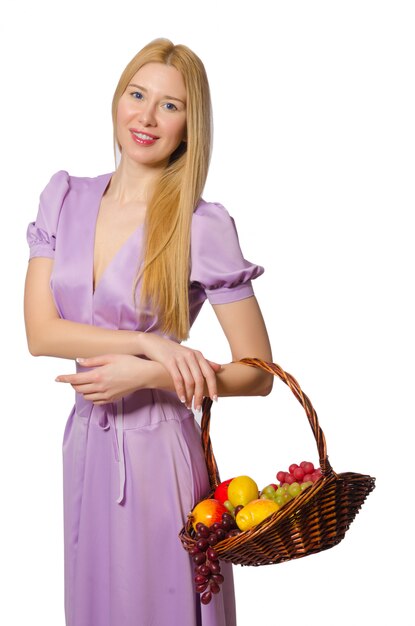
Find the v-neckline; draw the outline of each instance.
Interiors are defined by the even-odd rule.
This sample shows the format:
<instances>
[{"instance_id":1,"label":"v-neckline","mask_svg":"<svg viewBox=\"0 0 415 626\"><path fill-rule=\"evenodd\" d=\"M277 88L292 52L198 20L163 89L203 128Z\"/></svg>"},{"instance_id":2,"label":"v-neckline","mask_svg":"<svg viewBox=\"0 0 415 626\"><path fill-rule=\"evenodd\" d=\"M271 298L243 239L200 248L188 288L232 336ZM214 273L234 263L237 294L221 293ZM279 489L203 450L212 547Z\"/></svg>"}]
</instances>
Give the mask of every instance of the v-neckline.
<instances>
[{"instance_id":1,"label":"v-neckline","mask_svg":"<svg viewBox=\"0 0 415 626\"><path fill-rule=\"evenodd\" d=\"M116 259L126 246L131 239L143 228L144 224L142 223L137 226L117 250L105 267L100 276L98 281L95 283L95 242L98 218L102 200L109 186L115 171L103 176L104 183L105 183L103 188L100 187L96 205L92 233L92 252L91 275L92 296L94 297L102 282L106 274L115 261Z\"/></svg>"}]
</instances>

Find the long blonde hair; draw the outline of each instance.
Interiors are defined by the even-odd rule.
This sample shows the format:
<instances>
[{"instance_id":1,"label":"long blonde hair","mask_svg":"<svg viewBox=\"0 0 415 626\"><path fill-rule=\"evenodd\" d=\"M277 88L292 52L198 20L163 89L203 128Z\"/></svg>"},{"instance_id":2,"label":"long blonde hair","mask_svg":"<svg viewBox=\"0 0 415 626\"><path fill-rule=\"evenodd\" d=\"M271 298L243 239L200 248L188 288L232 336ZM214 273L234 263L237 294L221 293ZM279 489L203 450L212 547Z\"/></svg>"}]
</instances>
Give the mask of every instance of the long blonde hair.
<instances>
[{"instance_id":1,"label":"long blonde hair","mask_svg":"<svg viewBox=\"0 0 415 626\"><path fill-rule=\"evenodd\" d=\"M187 338L189 333L189 270L191 221L193 212L201 196L207 176L211 151L212 125L210 90L204 66L196 54L184 45L175 45L167 39L156 39L143 48L129 63L123 71L113 97L112 112L114 135L114 154L116 143L121 153L121 148L116 133L116 121L118 102L134 74L146 63L156 62L175 67L183 76L187 94L187 122L186 139L171 157L169 163L157 182L147 208L145 223L145 246L142 268L136 278L135 286L142 275L141 304L148 307L159 316L161 331L175 337L180 341Z\"/></svg>"}]
</instances>

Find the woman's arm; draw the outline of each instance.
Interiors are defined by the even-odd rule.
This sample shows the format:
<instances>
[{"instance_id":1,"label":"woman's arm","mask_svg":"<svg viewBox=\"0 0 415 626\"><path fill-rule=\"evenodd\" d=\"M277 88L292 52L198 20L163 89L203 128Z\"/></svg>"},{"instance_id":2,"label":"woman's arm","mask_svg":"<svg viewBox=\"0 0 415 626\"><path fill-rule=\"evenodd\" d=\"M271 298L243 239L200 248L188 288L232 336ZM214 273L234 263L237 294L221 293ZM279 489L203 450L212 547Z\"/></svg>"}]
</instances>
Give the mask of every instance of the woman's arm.
<instances>
[{"instance_id":1,"label":"woman's arm","mask_svg":"<svg viewBox=\"0 0 415 626\"><path fill-rule=\"evenodd\" d=\"M55 306L49 284L54 260L44 257L30 260L26 277L24 303L25 322L28 345L30 353L35 356L52 356L61 358L74 359L78 357L95 356L107 353L114 353L135 355L144 354L140 340L143 333L131 331L105 329L91 325L74 322L60 318Z\"/></svg>"},{"instance_id":2,"label":"woman's arm","mask_svg":"<svg viewBox=\"0 0 415 626\"><path fill-rule=\"evenodd\" d=\"M161 363L120 355L103 355L105 356L87 359L82 363L85 367L95 368L78 374L58 376L57 381L71 383L78 392L84 394L85 398L97 404L102 404L116 400L137 389L146 388L164 389L174 391L175 385L171 375ZM252 297L228 304L214 305L215 312L229 343L233 361L246 357L256 357L268 361L272 361L272 356L268 336L262 315L256 299ZM268 395L272 388L274 376L258 369L232 362L223 366L216 374L216 383L219 396L233 396ZM194 407L200 408L203 396L210 395L206 383L202 382L202 388L194 392Z\"/></svg>"},{"instance_id":3,"label":"woman's arm","mask_svg":"<svg viewBox=\"0 0 415 626\"><path fill-rule=\"evenodd\" d=\"M161 364L162 371L168 371L175 391L182 402L190 403L194 393L200 394L208 387L208 395L212 398L217 395L215 372L220 369L220 365L206 359L199 351L193 350L155 334L135 331L105 329L92 325L78 323L59 318L50 288L50 279L53 266L53 259L40 257L32 259L29 263L26 281L24 303L26 329L29 351L36 356L52 356L71 359L109 354L128 355L142 355Z\"/></svg>"},{"instance_id":4,"label":"woman's arm","mask_svg":"<svg viewBox=\"0 0 415 626\"><path fill-rule=\"evenodd\" d=\"M242 300L225 304L213 305L213 308L230 346L232 361L237 361L245 357L253 357L272 362L272 353L267 331L261 311L255 296L251 296ZM222 365L222 369L216 373L216 378L219 396L234 396L267 395L272 391L274 376L262 370L233 362ZM152 365L152 386L161 388L172 389L168 374L157 362ZM203 395L209 395L206 386Z\"/></svg>"}]
</instances>

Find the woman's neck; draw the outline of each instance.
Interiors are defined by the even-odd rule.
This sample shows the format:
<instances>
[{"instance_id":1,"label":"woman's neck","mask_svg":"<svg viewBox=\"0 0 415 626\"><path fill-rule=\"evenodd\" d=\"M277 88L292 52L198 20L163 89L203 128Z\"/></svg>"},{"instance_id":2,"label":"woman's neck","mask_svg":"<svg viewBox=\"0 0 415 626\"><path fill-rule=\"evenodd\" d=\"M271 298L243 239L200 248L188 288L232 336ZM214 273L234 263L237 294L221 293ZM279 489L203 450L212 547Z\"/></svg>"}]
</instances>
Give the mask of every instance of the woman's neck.
<instances>
[{"instance_id":1,"label":"woman's neck","mask_svg":"<svg viewBox=\"0 0 415 626\"><path fill-rule=\"evenodd\" d=\"M121 205L136 201L143 202L147 202L154 185L161 173L162 168L151 168L145 167L130 160L121 158L120 164L111 179L110 185L106 192L106 196L111 196L112 199Z\"/></svg>"}]
</instances>

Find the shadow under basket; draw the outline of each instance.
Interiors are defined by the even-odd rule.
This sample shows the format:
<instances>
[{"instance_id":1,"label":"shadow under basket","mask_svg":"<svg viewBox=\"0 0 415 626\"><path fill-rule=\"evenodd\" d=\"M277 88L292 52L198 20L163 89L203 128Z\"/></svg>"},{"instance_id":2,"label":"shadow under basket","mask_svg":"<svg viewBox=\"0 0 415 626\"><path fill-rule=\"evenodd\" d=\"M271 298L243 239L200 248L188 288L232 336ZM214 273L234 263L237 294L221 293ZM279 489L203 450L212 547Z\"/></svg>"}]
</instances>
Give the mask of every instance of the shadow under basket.
<instances>
[{"instance_id":1,"label":"shadow under basket","mask_svg":"<svg viewBox=\"0 0 415 626\"><path fill-rule=\"evenodd\" d=\"M278 365L253 358L246 358L238 362L262 369L280 378L290 389L305 410L316 441L322 477L299 495L252 529L218 542L215 546L219 559L236 564L257 566L278 563L306 556L335 546L344 538L345 534L366 498L375 486L375 477L351 472L336 474L328 461L324 434L320 427L316 413L309 399L302 391L296 380ZM210 413L212 402L209 397L203 400L202 433L202 442L209 475L212 496L215 489L221 482L209 435L210 423ZM184 548L189 551L195 546L196 542L191 524L189 520L179 535Z\"/></svg>"}]
</instances>

